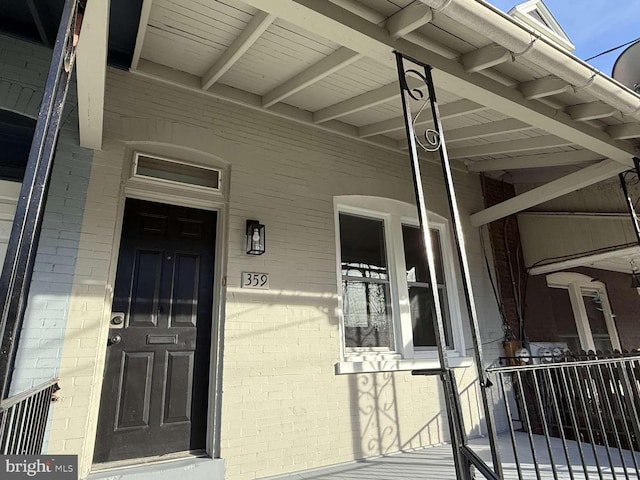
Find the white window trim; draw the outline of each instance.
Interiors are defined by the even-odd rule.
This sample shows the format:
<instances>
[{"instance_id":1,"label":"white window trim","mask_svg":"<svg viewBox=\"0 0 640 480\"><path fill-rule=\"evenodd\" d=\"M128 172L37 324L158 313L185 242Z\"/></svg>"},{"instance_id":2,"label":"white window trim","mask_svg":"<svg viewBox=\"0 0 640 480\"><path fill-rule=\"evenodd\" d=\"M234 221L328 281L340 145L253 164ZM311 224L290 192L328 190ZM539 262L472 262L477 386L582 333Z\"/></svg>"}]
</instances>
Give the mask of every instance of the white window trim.
<instances>
[{"instance_id":1,"label":"white window trim","mask_svg":"<svg viewBox=\"0 0 640 480\"><path fill-rule=\"evenodd\" d=\"M592 278L582 274L571 272L558 272L546 276L547 286L551 288L559 288L568 290L569 295L580 342L583 349L587 351L592 350L596 350L584 302L583 297L583 292L597 292L602 302L603 313L611 343L614 349L621 350L621 346L614 318L608 297L605 284Z\"/></svg>"},{"instance_id":2,"label":"white window trim","mask_svg":"<svg viewBox=\"0 0 640 480\"><path fill-rule=\"evenodd\" d=\"M149 142L130 142L127 146L125 153L127 163L123 169L122 184L124 194L128 197L195 208L208 209L217 209L227 203L229 184L229 166L227 162L210 154L180 147L173 145L157 144ZM218 189L151 177L144 177L136 174L136 161L138 155L146 156L206 169L219 171Z\"/></svg>"},{"instance_id":3,"label":"white window trim","mask_svg":"<svg viewBox=\"0 0 640 480\"><path fill-rule=\"evenodd\" d=\"M401 201L379 197L352 195L334 197L334 212L336 252L336 265L338 292L341 360L336 366L336 373L350 373L404 370L440 367L436 347L416 350L413 345L413 335L403 248L402 225L419 226L417 210L415 206ZM339 213L354 214L384 221L385 240L390 282L394 339L395 349L387 351L376 349L347 349L345 342L341 264L341 255ZM458 285L448 219L429 211L428 216L429 228L438 230L441 244L442 258L450 317L453 348L447 350L447 356L451 361L450 365L454 367L471 366L471 359L465 356L465 346L461 318L461 310L458 292Z\"/></svg>"}]
</instances>

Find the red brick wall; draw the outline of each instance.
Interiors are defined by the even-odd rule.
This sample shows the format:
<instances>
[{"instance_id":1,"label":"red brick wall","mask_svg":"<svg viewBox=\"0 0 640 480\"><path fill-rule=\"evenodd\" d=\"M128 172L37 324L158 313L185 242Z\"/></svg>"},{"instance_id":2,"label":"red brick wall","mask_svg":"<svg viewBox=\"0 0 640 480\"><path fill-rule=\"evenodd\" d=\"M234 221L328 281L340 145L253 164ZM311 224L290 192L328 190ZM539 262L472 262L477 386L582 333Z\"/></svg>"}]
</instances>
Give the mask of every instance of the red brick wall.
<instances>
[{"instance_id":1,"label":"red brick wall","mask_svg":"<svg viewBox=\"0 0 640 480\"><path fill-rule=\"evenodd\" d=\"M612 310L615 316L616 325L623 350L640 349L640 296L636 290L630 287L631 283L631 276L627 274L583 267L568 270L569 271L580 273L599 280L605 284ZM560 312L554 309L550 297L550 290L558 290L547 287L545 274L536 276L530 276L527 287L525 309L525 327L528 338L533 342L551 342L558 341L556 334L556 325L564 319L558 318ZM572 311L567 314L572 315Z\"/></svg>"},{"instance_id":2,"label":"red brick wall","mask_svg":"<svg viewBox=\"0 0 640 480\"><path fill-rule=\"evenodd\" d=\"M516 217L512 216L504 219L497 220L489 224L489 232L497 279L496 285L507 321L516 338L520 339L519 318L515 290L517 291L519 285L523 295L525 284L526 274L520 241L520 236ZM482 185L485 203L485 207L489 207L509 199L516 195L515 190L512 184L482 176ZM513 281L509 270L513 271ZM511 260L511 270L508 264Z\"/></svg>"}]
</instances>

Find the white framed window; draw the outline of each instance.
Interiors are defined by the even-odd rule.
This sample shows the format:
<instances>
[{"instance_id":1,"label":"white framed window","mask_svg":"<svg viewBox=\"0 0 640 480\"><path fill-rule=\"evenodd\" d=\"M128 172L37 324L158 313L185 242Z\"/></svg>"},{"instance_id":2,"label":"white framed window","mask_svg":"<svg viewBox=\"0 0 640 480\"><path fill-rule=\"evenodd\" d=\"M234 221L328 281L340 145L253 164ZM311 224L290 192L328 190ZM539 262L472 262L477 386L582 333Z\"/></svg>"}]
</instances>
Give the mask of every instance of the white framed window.
<instances>
[{"instance_id":1,"label":"white framed window","mask_svg":"<svg viewBox=\"0 0 640 480\"><path fill-rule=\"evenodd\" d=\"M432 288L415 206L395 200L369 196L342 196L334 198L341 320L342 362L337 367L338 373L350 373L357 371L398 370L432 367L437 360L435 324L432 314ZM452 365L469 364L467 359L461 360L464 349L457 284L448 221L443 217L430 213L429 218L435 261L437 284L444 321L448 353Z\"/></svg>"},{"instance_id":2,"label":"white framed window","mask_svg":"<svg viewBox=\"0 0 640 480\"><path fill-rule=\"evenodd\" d=\"M575 323L575 330L573 323L559 333L570 349L575 350L580 349L588 351L603 350L601 351L621 350L621 345L607 293L605 284L582 274L571 272L557 272L546 276L547 287L567 290Z\"/></svg>"}]
</instances>

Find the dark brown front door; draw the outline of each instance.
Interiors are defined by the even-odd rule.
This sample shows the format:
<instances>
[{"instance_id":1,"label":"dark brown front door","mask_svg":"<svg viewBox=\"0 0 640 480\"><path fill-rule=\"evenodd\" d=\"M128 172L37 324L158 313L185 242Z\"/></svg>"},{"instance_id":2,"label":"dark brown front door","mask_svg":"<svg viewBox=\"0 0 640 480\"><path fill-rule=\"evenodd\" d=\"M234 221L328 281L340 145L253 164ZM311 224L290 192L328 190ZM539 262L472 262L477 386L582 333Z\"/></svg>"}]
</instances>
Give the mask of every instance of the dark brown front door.
<instances>
[{"instance_id":1,"label":"dark brown front door","mask_svg":"<svg viewBox=\"0 0 640 480\"><path fill-rule=\"evenodd\" d=\"M126 203L113 302L94 458L96 463L153 456L183 451L203 450L206 444L209 362L213 296L213 275L216 216L214 212L128 199Z\"/></svg>"}]
</instances>

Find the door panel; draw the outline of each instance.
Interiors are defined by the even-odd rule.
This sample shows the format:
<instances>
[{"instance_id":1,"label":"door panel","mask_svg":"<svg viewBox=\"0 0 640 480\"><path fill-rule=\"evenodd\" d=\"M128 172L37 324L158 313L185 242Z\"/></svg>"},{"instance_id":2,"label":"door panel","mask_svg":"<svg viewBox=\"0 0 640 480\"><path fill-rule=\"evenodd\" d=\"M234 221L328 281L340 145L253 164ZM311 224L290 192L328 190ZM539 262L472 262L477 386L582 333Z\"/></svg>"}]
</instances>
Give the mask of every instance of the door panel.
<instances>
[{"instance_id":1,"label":"door panel","mask_svg":"<svg viewBox=\"0 0 640 480\"><path fill-rule=\"evenodd\" d=\"M178 253L176 256L176 267L174 271L174 275L172 293L172 313L171 317L172 321L172 326L195 326L197 317L197 298L200 256L183 253Z\"/></svg>"},{"instance_id":2,"label":"door panel","mask_svg":"<svg viewBox=\"0 0 640 480\"><path fill-rule=\"evenodd\" d=\"M133 277L133 285L131 295L128 326L132 327L153 327L157 325L157 316L160 292L160 284L164 251L135 250L135 264L132 275Z\"/></svg>"},{"instance_id":3,"label":"door panel","mask_svg":"<svg viewBox=\"0 0 640 480\"><path fill-rule=\"evenodd\" d=\"M191 416L191 403L192 383L194 360L193 352L167 352L166 361L166 366L165 389L163 393L163 423L173 423L189 421Z\"/></svg>"},{"instance_id":4,"label":"door panel","mask_svg":"<svg viewBox=\"0 0 640 480\"><path fill-rule=\"evenodd\" d=\"M146 427L149 423L149 415L151 391L152 368L154 356L153 352L122 352L122 359L121 376L119 380L120 387L117 398L117 420L116 431L127 428Z\"/></svg>"},{"instance_id":5,"label":"door panel","mask_svg":"<svg viewBox=\"0 0 640 480\"><path fill-rule=\"evenodd\" d=\"M112 325L109 334L94 460L98 463L160 455L181 451L205 449L206 440L209 364L213 295L213 274L216 216L213 212L128 199L126 203L112 308L112 312L126 312L122 325Z\"/></svg>"}]
</instances>

